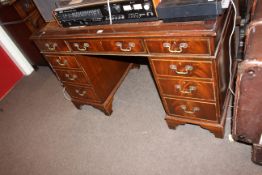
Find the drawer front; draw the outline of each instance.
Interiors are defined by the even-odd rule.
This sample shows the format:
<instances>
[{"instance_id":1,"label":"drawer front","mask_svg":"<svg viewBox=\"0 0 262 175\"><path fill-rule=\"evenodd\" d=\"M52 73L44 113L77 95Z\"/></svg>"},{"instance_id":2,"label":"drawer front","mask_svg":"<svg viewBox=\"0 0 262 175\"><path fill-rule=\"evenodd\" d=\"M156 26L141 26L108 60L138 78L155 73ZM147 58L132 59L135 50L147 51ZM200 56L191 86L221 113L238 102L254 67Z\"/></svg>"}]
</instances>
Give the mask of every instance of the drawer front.
<instances>
[{"instance_id":1,"label":"drawer front","mask_svg":"<svg viewBox=\"0 0 262 175\"><path fill-rule=\"evenodd\" d=\"M67 68L76 69L80 69L80 65L77 62L75 57L73 56L45 56L45 57L50 64L53 68Z\"/></svg>"},{"instance_id":2,"label":"drawer front","mask_svg":"<svg viewBox=\"0 0 262 175\"><path fill-rule=\"evenodd\" d=\"M66 44L63 40L35 40L35 42L39 49L43 52L56 52L60 51L67 52L69 51L69 49Z\"/></svg>"},{"instance_id":3,"label":"drawer front","mask_svg":"<svg viewBox=\"0 0 262 175\"><path fill-rule=\"evenodd\" d=\"M54 69L54 71L55 71L57 75L60 80L60 81L65 82L77 83L82 84L89 84L89 81L87 77L84 72L80 71L66 70L60 70Z\"/></svg>"},{"instance_id":4,"label":"drawer front","mask_svg":"<svg viewBox=\"0 0 262 175\"><path fill-rule=\"evenodd\" d=\"M145 40L147 48L150 53L168 53L173 55L174 54L187 54L206 55L210 55L211 51L209 41L208 39L198 38L181 38L177 37L179 38L157 38L147 39Z\"/></svg>"},{"instance_id":5,"label":"drawer front","mask_svg":"<svg viewBox=\"0 0 262 175\"><path fill-rule=\"evenodd\" d=\"M204 61L195 61L175 60L152 60L152 64L153 68L154 69L156 74L160 76L173 76L180 77L197 78L206 79L206 78L210 79L213 77L212 72L212 62Z\"/></svg>"},{"instance_id":6,"label":"drawer front","mask_svg":"<svg viewBox=\"0 0 262 175\"><path fill-rule=\"evenodd\" d=\"M205 100L214 101L215 99L215 97L213 83L205 82L193 81L189 81L178 79L174 80L166 79L158 79L159 85L163 96L168 96L166 95L172 96L188 98L191 98Z\"/></svg>"},{"instance_id":7,"label":"drawer front","mask_svg":"<svg viewBox=\"0 0 262 175\"><path fill-rule=\"evenodd\" d=\"M165 98L165 99L170 115L174 115L182 117L194 119L194 118L208 120L213 121L217 121L216 112L216 108L215 104L203 103L194 101L171 99Z\"/></svg>"},{"instance_id":8,"label":"drawer front","mask_svg":"<svg viewBox=\"0 0 262 175\"><path fill-rule=\"evenodd\" d=\"M73 98L81 99L86 100L98 101L98 99L93 89L89 87L74 86L70 85L65 85L65 89L69 95Z\"/></svg>"},{"instance_id":9,"label":"drawer front","mask_svg":"<svg viewBox=\"0 0 262 175\"><path fill-rule=\"evenodd\" d=\"M83 39L85 40L81 39L83 40L68 40L66 41L71 49L72 51L77 52L92 52L103 51L103 48L100 40L90 39Z\"/></svg>"},{"instance_id":10,"label":"drawer front","mask_svg":"<svg viewBox=\"0 0 262 175\"><path fill-rule=\"evenodd\" d=\"M102 41L102 45L104 49L106 52L121 53L127 53L125 54L134 53L145 53L146 51L143 45L143 41L139 39L103 39Z\"/></svg>"}]
</instances>

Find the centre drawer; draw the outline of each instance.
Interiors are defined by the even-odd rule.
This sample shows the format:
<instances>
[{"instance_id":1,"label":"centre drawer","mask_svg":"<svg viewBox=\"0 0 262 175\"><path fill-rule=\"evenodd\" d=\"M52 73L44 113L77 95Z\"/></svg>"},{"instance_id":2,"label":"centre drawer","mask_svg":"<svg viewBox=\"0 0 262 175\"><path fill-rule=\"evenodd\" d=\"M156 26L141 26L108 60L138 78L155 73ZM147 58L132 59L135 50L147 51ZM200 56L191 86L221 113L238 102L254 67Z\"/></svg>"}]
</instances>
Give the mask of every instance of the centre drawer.
<instances>
[{"instance_id":1,"label":"centre drawer","mask_svg":"<svg viewBox=\"0 0 262 175\"><path fill-rule=\"evenodd\" d=\"M182 79L158 79L157 81L159 82L160 90L163 96L172 96L176 97L189 98L203 100L214 101L215 99L214 87L212 82L208 82L192 81L191 80L189 81Z\"/></svg>"},{"instance_id":2,"label":"centre drawer","mask_svg":"<svg viewBox=\"0 0 262 175\"><path fill-rule=\"evenodd\" d=\"M98 39L78 39L76 40L66 40L66 41L73 52L99 52L103 51L103 48L100 40Z\"/></svg>"},{"instance_id":3,"label":"centre drawer","mask_svg":"<svg viewBox=\"0 0 262 175\"><path fill-rule=\"evenodd\" d=\"M89 84L89 80L85 73L83 71L67 70L60 70L54 69L54 71L55 71L57 75L60 80L60 81L65 82L75 83L80 84Z\"/></svg>"},{"instance_id":4,"label":"centre drawer","mask_svg":"<svg viewBox=\"0 0 262 175\"><path fill-rule=\"evenodd\" d=\"M131 38L127 38L129 39L123 38L118 39L112 38L114 39L103 39L102 41L102 45L104 49L104 51L108 52L119 53L123 53L127 54L132 53L146 53L146 50L143 45L143 41L141 39Z\"/></svg>"},{"instance_id":5,"label":"centre drawer","mask_svg":"<svg viewBox=\"0 0 262 175\"><path fill-rule=\"evenodd\" d=\"M177 60L165 58L163 59L159 58L161 59L151 59L151 65L157 76L170 76L175 77L192 78L207 79L211 79L213 78L212 67L212 62L210 61L196 61L188 59L189 60Z\"/></svg>"},{"instance_id":6,"label":"centre drawer","mask_svg":"<svg viewBox=\"0 0 262 175\"><path fill-rule=\"evenodd\" d=\"M216 112L216 105L212 103L207 103L195 101L187 100L182 100L167 98L164 99L167 105L168 110L171 116L172 115L188 118L192 118L195 119L195 118L213 121L217 121Z\"/></svg>"}]
</instances>

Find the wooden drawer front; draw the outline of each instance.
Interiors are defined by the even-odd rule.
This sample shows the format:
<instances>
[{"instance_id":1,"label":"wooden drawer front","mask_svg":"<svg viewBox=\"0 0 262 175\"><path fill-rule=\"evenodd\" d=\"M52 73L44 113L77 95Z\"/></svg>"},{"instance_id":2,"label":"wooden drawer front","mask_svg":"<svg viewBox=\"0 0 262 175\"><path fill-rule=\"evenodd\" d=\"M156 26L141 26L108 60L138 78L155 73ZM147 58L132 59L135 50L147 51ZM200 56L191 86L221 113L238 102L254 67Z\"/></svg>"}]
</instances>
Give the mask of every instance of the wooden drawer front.
<instances>
[{"instance_id":1,"label":"wooden drawer front","mask_svg":"<svg viewBox=\"0 0 262 175\"><path fill-rule=\"evenodd\" d=\"M66 41L70 47L72 51L77 52L92 52L103 51L102 45L100 40L90 39L86 39L84 40L68 40Z\"/></svg>"},{"instance_id":2,"label":"wooden drawer front","mask_svg":"<svg viewBox=\"0 0 262 175\"><path fill-rule=\"evenodd\" d=\"M106 39L102 40L102 45L105 51L108 52L113 52L120 53L118 52L125 53L145 53L146 51L144 47L143 48L143 44L142 40L138 39Z\"/></svg>"},{"instance_id":3,"label":"wooden drawer front","mask_svg":"<svg viewBox=\"0 0 262 175\"><path fill-rule=\"evenodd\" d=\"M172 60L152 60L153 67L157 75L164 76L170 76L185 77L202 78L207 78L211 79L213 77L212 74L212 62L206 62L202 61L200 62L196 61Z\"/></svg>"},{"instance_id":4,"label":"wooden drawer front","mask_svg":"<svg viewBox=\"0 0 262 175\"><path fill-rule=\"evenodd\" d=\"M80 67L76 60L77 59L73 56L46 56L46 58L52 67L57 68L64 68L79 69Z\"/></svg>"},{"instance_id":5,"label":"wooden drawer front","mask_svg":"<svg viewBox=\"0 0 262 175\"><path fill-rule=\"evenodd\" d=\"M86 100L86 99L90 100L94 100L97 101L98 99L93 89L88 87L75 86L69 85L65 85L65 89L69 95L73 98L82 99Z\"/></svg>"},{"instance_id":6,"label":"wooden drawer front","mask_svg":"<svg viewBox=\"0 0 262 175\"><path fill-rule=\"evenodd\" d=\"M148 49L150 53L160 53L179 54L191 54L210 55L211 53L208 39L196 38L190 39L192 38L153 38L151 39L146 39L146 44Z\"/></svg>"},{"instance_id":7,"label":"wooden drawer front","mask_svg":"<svg viewBox=\"0 0 262 175\"><path fill-rule=\"evenodd\" d=\"M69 50L66 44L63 40L40 40L42 41L36 40L35 42L39 49L43 52L56 52L61 51L68 52Z\"/></svg>"},{"instance_id":8,"label":"wooden drawer front","mask_svg":"<svg viewBox=\"0 0 262 175\"><path fill-rule=\"evenodd\" d=\"M217 120L216 115L216 108L215 104L203 103L200 102L183 100L171 99L166 98L165 100L168 108L170 115L174 115L187 118L197 118L207 120L215 121Z\"/></svg>"},{"instance_id":9,"label":"wooden drawer front","mask_svg":"<svg viewBox=\"0 0 262 175\"><path fill-rule=\"evenodd\" d=\"M58 69L54 70L59 78L61 80L59 81L67 82L76 83L85 84L89 84L89 81L87 77L84 72L80 71L66 70L56 70Z\"/></svg>"},{"instance_id":10,"label":"wooden drawer front","mask_svg":"<svg viewBox=\"0 0 262 175\"><path fill-rule=\"evenodd\" d=\"M168 95L173 96L190 98L206 100L210 100L214 101L215 99L213 84L214 83L204 82L193 81L179 80L180 79L175 80L163 79L158 79L161 91L164 94L161 94L165 96Z\"/></svg>"}]
</instances>

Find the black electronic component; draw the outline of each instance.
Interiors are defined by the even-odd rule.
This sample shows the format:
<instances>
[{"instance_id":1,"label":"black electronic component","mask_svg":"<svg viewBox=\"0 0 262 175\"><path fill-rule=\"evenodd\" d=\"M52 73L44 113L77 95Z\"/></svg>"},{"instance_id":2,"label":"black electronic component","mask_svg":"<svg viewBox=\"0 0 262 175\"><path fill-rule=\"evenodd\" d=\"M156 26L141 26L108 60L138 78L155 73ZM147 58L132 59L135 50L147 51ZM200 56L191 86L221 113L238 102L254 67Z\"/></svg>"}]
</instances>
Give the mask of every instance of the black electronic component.
<instances>
[{"instance_id":1,"label":"black electronic component","mask_svg":"<svg viewBox=\"0 0 262 175\"><path fill-rule=\"evenodd\" d=\"M164 21L168 22L177 21L183 21L202 20L206 20L215 18L222 13L223 9L222 10L222 5L220 0L162 0L157 7L158 18L163 20Z\"/></svg>"},{"instance_id":2,"label":"black electronic component","mask_svg":"<svg viewBox=\"0 0 262 175\"><path fill-rule=\"evenodd\" d=\"M59 8L54 11L54 15L59 24L64 27L82 26L87 25L98 25L109 24L110 22L108 8L106 1L104 3L80 4L82 5L71 6ZM156 12L154 6L153 0L131 0L133 1L125 0L116 1L110 2L111 18L113 23L123 23L149 21L157 20Z\"/></svg>"}]
</instances>

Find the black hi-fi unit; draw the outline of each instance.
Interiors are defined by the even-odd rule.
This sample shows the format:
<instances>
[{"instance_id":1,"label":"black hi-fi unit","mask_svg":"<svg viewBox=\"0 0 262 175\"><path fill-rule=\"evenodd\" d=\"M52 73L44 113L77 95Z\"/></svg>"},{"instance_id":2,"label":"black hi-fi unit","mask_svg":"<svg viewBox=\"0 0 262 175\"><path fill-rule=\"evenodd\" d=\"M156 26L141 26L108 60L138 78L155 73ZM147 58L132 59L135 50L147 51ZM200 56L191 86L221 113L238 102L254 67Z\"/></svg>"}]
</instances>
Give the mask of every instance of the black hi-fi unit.
<instances>
[{"instance_id":1,"label":"black hi-fi unit","mask_svg":"<svg viewBox=\"0 0 262 175\"><path fill-rule=\"evenodd\" d=\"M223 12L221 0L162 0L157 7L158 17L160 19L167 22L180 21L204 20L213 19L215 18Z\"/></svg>"},{"instance_id":2,"label":"black hi-fi unit","mask_svg":"<svg viewBox=\"0 0 262 175\"><path fill-rule=\"evenodd\" d=\"M137 22L157 20L157 16L155 8L159 2L159 0L110 0L109 2L110 10L107 4L108 4L107 0L83 0L79 3L75 3L76 0L70 0L66 1L64 0L59 2L59 8L54 10L54 16L58 23L63 27L84 26L93 25L97 25L110 24L110 20L113 24L116 23L122 23ZM111 10L111 15L109 14Z\"/></svg>"}]
</instances>

